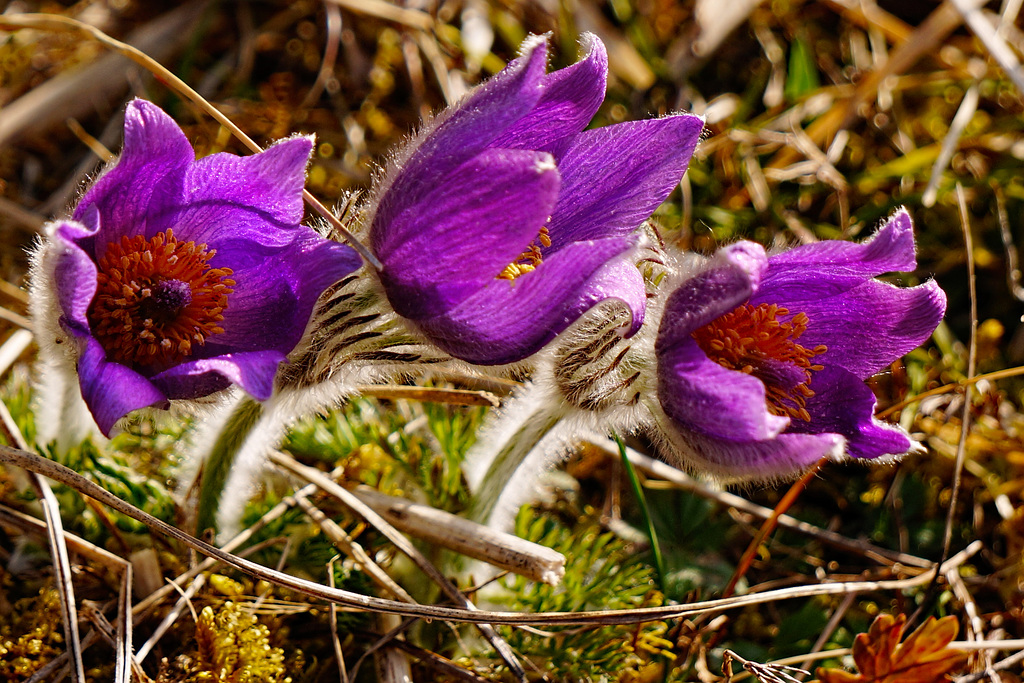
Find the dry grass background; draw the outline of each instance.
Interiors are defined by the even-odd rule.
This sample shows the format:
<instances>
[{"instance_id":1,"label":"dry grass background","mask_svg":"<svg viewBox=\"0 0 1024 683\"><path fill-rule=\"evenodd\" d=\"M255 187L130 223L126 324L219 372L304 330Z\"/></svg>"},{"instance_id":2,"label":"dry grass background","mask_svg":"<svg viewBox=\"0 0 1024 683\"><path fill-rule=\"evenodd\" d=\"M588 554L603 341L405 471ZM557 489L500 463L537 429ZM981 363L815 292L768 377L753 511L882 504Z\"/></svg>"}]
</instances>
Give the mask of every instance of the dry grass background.
<instances>
[{"instance_id":1,"label":"dry grass background","mask_svg":"<svg viewBox=\"0 0 1024 683\"><path fill-rule=\"evenodd\" d=\"M590 568L605 567L608 585L568 587L559 599L522 580L506 580L505 609L541 610L646 606L720 596L732 577L744 591L816 584L823 579L905 579L940 557L947 528L953 553L981 542L937 587L783 601L632 626L548 630L499 628L533 680L715 681L726 649L760 662L844 647L880 612L960 615L962 640L1024 638L1024 418L1021 414L1024 292L1016 249L1024 232L1024 125L1022 119L1024 24L1019 3L844 0L697 2L669 0L426 0L401 4L372 0L171 3L119 0L66 3L12 1L0 17L0 317L6 403L21 431L33 432L26 380L34 348L24 345L26 251L45 220L63 213L119 140L124 103L134 95L153 100L174 116L201 153L245 150L226 130L151 75L77 32L15 26L20 13L40 12L72 17L137 46L173 71L261 144L298 131L318 135L307 188L327 206L367 183L375 163L426 116L505 65L527 33L551 32L554 68L573 62L580 31L593 31L608 44L612 78L595 126L687 109L707 116L707 135L683 184L654 218L667 236L685 247L707 251L741 236L773 245L865 236L897 206L907 205L918 226L920 268L905 283L936 277L950 296L948 317L931 342L874 380L881 406L925 441L929 452L888 468L825 467L800 490L788 512L831 533L782 530L758 539L759 511L777 506L787 488L739 491L746 503L651 467L642 468L648 509L660 529L670 575L655 578L630 492L614 455L587 446L568 467L567 489L534 513L524 513L518 531L568 554L570 577L594 584ZM349 668L371 651L395 653L417 680L515 680L508 664L468 628L333 614L326 604L222 568L191 585L187 601L170 592L134 619L136 648L168 623L137 674L163 681L338 680L338 652ZM396 493L413 489L431 505L458 513L465 501L456 463L481 411L400 400L358 401L344 412L304 424L293 435L288 448L300 460L343 468L346 478ZM62 487L57 494L69 532L89 545L72 545L75 590L82 608L88 679L111 679L111 646L95 634L117 617L118 557L131 558L150 591L198 561L183 547ZM12 466L0 478L0 676L22 681L65 651L45 534L14 511L41 516ZM169 492L176 469L169 452L182 427L158 419L116 439L112 450L83 447L64 461L128 501L171 523L182 516ZM264 564L364 592L376 590L363 573L340 561L327 570L334 549L295 503L263 531L252 557ZM397 582L421 600L438 599L378 534L323 497L309 498L370 550ZM1021 680L1020 643L975 654L960 680ZM290 491L280 477L251 508L256 520ZM396 627L405 639L380 641L380 635ZM429 425L427 436L406 428L417 420ZM781 672L761 672L762 680L786 680ZM374 680L368 663L355 680ZM439 565L452 561L424 547Z\"/></svg>"}]
</instances>

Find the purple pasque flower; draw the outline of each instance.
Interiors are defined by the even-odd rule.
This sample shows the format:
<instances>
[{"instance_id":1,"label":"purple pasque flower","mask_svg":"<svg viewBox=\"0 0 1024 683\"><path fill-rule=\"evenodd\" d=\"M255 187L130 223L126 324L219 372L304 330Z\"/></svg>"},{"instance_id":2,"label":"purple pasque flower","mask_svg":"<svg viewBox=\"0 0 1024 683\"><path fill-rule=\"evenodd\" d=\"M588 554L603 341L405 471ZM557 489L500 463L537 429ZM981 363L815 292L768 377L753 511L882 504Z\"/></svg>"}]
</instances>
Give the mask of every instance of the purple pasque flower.
<instances>
[{"instance_id":1,"label":"purple pasque flower","mask_svg":"<svg viewBox=\"0 0 1024 683\"><path fill-rule=\"evenodd\" d=\"M37 273L56 295L47 324L64 348L71 347L83 398L101 430L108 435L118 420L134 409L149 406L167 407L170 399L196 399L236 384L259 400L271 396L276 369L300 340L315 303L324 289L360 266L359 258L349 247L326 240L299 223L303 215L302 193L306 165L314 142L308 137L292 137L250 157L221 153L197 160L187 138L172 119L152 103L137 99L128 105L125 116L124 149L119 159L84 194L70 219L51 223L48 240L37 257Z\"/></svg>"},{"instance_id":2,"label":"purple pasque flower","mask_svg":"<svg viewBox=\"0 0 1024 683\"><path fill-rule=\"evenodd\" d=\"M906 211L901 209L868 242L823 241L767 257L761 246L743 241L720 250L700 274L681 285L668 297L656 342L658 396L665 435L692 467L729 479L770 479L795 474L824 456L845 454L859 460L906 454L914 446L906 431L873 419L876 399L864 381L928 339L945 312L946 297L934 280L913 288L900 288L873 278L884 273L913 270L916 264L912 222Z\"/></svg>"},{"instance_id":3,"label":"purple pasque flower","mask_svg":"<svg viewBox=\"0 0 1024 683\"><path fill-rule=\"evenodd\" d=\"M536 352L597 303L607 299L621 299L633 314L627 335L634 333L642 323L646 300L644 281L628 254L639 241L638 229L678 183L687 167L704 123L698 116L680 114L583 131L604 99L608 61L602 42L590 34L582 40L587 55L570 67L546 74L547 46L545 37L531 37L524 43L520 58L433 121L391 165L376 195L369 219L371 248L384 266L379 275L391 306L445 352L475 364L492 365L516 362Z\"/></svg>"}]
</instances>

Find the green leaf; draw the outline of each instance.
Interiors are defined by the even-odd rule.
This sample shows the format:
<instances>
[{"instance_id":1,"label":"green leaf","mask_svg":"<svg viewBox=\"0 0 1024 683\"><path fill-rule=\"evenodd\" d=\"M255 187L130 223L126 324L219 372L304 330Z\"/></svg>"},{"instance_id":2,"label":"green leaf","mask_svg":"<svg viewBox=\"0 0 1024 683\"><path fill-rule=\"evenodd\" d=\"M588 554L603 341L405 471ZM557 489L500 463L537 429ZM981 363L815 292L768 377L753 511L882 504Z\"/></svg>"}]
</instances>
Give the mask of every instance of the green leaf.
<instances>
[{"instance_id":1,"label":"green leaf","mask_svg":"<svg viewBox=\"0 0 1024 683\"><path fill-rule=\"evenodd\" d=\"M790 101L796 100L820 88L820 81L813 53L810 47L802 40L798 38L791 43L789 66L784 92L786 99Z\"/></svg>"}]
</instances>

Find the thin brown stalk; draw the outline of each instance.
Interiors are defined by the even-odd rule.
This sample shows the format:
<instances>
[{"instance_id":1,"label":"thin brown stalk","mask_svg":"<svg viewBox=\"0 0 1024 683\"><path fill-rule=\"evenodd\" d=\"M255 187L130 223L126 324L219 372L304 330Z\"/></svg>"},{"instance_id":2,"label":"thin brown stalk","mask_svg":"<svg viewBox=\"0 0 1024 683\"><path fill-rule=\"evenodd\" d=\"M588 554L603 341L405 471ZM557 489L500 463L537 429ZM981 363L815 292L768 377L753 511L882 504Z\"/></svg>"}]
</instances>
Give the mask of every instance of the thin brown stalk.
<instances>
[{"instance_id":1,"label":"thin brown stalk","mask_svg":"<svg viewBox=\"0 0 1024 683\"><path fill-rule=\"evenodd\" d=\"M46 14L0 15L0 28L31 28L54 31L73 31L87 36L135 62L152 73L179 94L185 97L226 128L239 140L254 153L262 151L261 147L227 117L175 74L154 60L141 50L113 38L96 28L68 17ZM365 261L379 271L382 267L381 263L367 247L357 240L340 220L307 190L303 190L303 197L307 204L323 218L362 256Z\"/></svg>"},{"instance_id":2,"label":"thin brown stalk","mask_svg":"<svg viewBox=\"0 0 1024 683\"><path fill-rule=\"evenodd\" d=\"M532 613L474 610L426 605L411 605L327 587L308 580L278 572L213 546L131 505L68 468L30 452L0 445L0 462L26 469L64 484L113 508L150 528L218 561L249 575L327 602L334 602L356 611L385 612L412 617L469 623L556 625L598 625L631 624L694 616L788 599L804 598L822 595L842 595L884 591L901 591L924 585L936 574L935 568L906 579L872 581L830 582L786 588L730 598L635 609ZM939 570L944 572L963 564L983 547L981 541L975 541L948 560Z\"/></svg>"},{"instance_id":3,"label":"thin brown stalk","mask_svg":"<svg viewBox=\"0 0 1024 683\"><path fill-rule=\"evenodd\" d=\"M314 468L303 465L284 453L272 451L270 455L271 461L310 482L317 484L328 494L336 498L352 512L374 527L404 554L411 559L423 573L440 588L443 593L461 607L472 611L477 609L474 604L450 581L406 538L371 508L354 495ZM512 673L521 680L525 680L525 672L511 648L496 632L490 624L481 623L476 627L509 667Z\"/></svg>"}]
</instances>

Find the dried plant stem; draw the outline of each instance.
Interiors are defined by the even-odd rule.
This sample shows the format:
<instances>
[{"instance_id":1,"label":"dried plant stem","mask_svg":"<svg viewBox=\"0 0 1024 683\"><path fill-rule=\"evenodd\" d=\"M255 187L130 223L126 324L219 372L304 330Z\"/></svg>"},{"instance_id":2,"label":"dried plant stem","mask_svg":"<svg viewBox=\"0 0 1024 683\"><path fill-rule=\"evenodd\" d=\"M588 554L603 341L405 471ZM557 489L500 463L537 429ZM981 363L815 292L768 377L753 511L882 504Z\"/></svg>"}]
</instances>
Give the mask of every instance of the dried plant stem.
<instances>
[{"instance_id":1,"label":"dried plant stem","mask_svg":"<svg viewBox=\"0 0 1024 683\"><path fill-rule=\"evenodd\" d=\"M723 592L723 598L732 595L738 582L748 571L759 548L778 525L778 519L783 514L794 504L796 500L827 459L823 458L813 465L801 478L794 482L783 497L775 507L770 517L766 519L750 543L742 556L734 573Z\"/></svg>"},{"instance_id":2,"label":"dried plant stem","mask_svg":"<svg viewBox=\"0 0 1024 683\"><path fill-rule=\"evenodd\" d=\"M359 486L352 493L397 528L415 537L523 576L532 580L557 585L565 573L565 557L554 550L435 508L387 495L369 487Z\"/></svg>"},{"instance_id":3,"label":"dried plant stem","mask_svg":"<svg viewBox=\"0 0 1024 683\"><path fill-rule=\"evenodd\" d=\"M337 605L334 603L330 603L330 627L333 647L338 664L340 683L348 683L348 676L342 646L337 627L338 615ZM339 556L335 556L328 563L328 584L331 589L335 588L334 571L334 565Z\"/></svg>"},{"instance_id":4,"label":"dried plant stem","mask_svg":"<svg viewBox=\"0 0 1024 683\"><path fill-rule=\"evenodd\" d=\"M159 641L173 625L184 609L187 603L205 583L204 575L199 575L188 586L172 609L168 612L147 641L137 651L136 658L141 664Z\"/></svg>"},{"instance_id":5,"label":"dried plant stem","mask_svg":"<svg viewBox=\"0 0 1024 683\"><path fill-rule=\"evenodd\" d=\"M85 683L85 671L82 655L82 644L78 627L78 622L70 559L65 540L59 504L46 479L34 472L30 472L29 479L42 507L46 526L46 532L52 555L54 574L60 601L61 611L73 679L78 683ZM13 419L4 402L0 401L0 427L8 440L27 452L28 445Z\"/></svg>"},{"instance_id":6,"label":"dried plant stem","mask_svg":"<svg viewBox=\"0 0 1024 683\"><path fill-rule=\"evenodd\" d=\"M918 402L927 397L949 393L970 387L982 381L993 381L1024 375L1024 366L1020 366L978 375L973 375L955 383L945 385L917 394L898 403L876 414L878 418L886 418L908 406Z\"/></svg>"},{"instance_id":7,"label":"dried plant stem","mask_svg":"<svg viewBox=\"0 0 1024 683\"><path fill-rule=\"evenodd\" d=\"M359 385L354 388L359 395L388 400L400 399L456 405L495 407L500 406L500 399L491 392L485 391L398 385Z\"/></svg>"},{"instance_id":8,"label":"dried plant stem","mask_svg":"<svg viewBox=\"0 0 1024 683\"><path fill-rule=\"evenodd\" d=\"M422 605L410 605L332 588L273 570L222 550L196 538L129 504L68 468L33 453L0 445L0 463L7 463L42 475L73 488L144 524L153 531L169 537L199 552L252 576L324 601L333 602L355 610L392 613L413 617L470 623L557 625L600 625L629 624L693 616L782 600L823 595L842 595L880 591L906 590L924 585L936 574L934 568L912 578L893 580L845 582L834 582L780 589L725 599L703 601L684 604L622 610L600 610L581 612L549 612L543 613L497 612ZM982 549L982 541L975 541L948 560L938 571L945 572L961 565Z\"/></svg>"},{"instance_id":9,"label":"dried plant stem","mask_svg":"<svg viewBox=\"0 0 1024 683\"><path fill-rule=\"evenodd\" d=\"M407 539L379 515L355 496L316 469L303 465L287 455L278 451L271 451L270 460L277 465L304 479L321 487L325 492L339 500L352 512L373 526L399 550L412 560L427 577L436 584L447 597L465 609L473 611L477 608ZM512 649L496 632L490 624L478 623L478 629L508 666L513 674L519 679L525 681L526 673Z\"/></svg>"},{"instance_id":10,"label":"dried plant stem","mask_svg":"<svg viewBox=\"0 0 1024 683\"><path fill-rule=\"evenodd\" d=\"M845 128L852 117L857 115L858 108L863 104L873 101L877 96L881 84L887 77L901 73L911 66L923 55L934 48L963 22L959 14L949 2L943 2L892 52L888 59L877 68L867 73L858 83L853 96L837 102L824 114L816 119L807 129L807 134L816 145L827 142L841 129ZM797 150L785 146L775 156L768 165L773 168L786 168L797 158Z\"/></svg>"},{"instance_id":11,"label":"dried plant stem","mask_svg":"<svg viewBox=\"0 0 1024 683\"><path fill-rule=\"evenodd\" d=\"M434 18L429 14L419 10L403 8L381 0L327 0L328 4L338 5L351 11L398 23L409 27L425 31L431 30L434 25Z\"/></svg>"},{"instance_id":12,"label":"dried plant stem","mask_svg":"<svg viewBox=\"0 0 1024 683\"><path fill-rule=\"evenodd\" d=\"M337 524L303 497L296 500L298 505L311 520L319 526L324 533L337 548L353 559L356 564L379 586L396 599L408 603L418 602L400 586L375 562L369 556L362 547L357 543Z\"/></svg>"},{"instance_id":13,"label":"dried plant stem","mask_svg":"<svg viewBox=\"0 0 1024 683\"><path fill-rule=\"evenodd\" d=\"M770 518L775 511L758 505L732 493L714 490L674 467L631 449L627 449L627 455L636 466L647 474L669 483L673 486L751 515L764 519ZM779 525L808 535L835 547L870 558L876 561L891 564L898 563L909 567L924 568L932 566L930 561L911 555L878 547L862 541L857 541L799 520L788 515L782 514L776 518ZM588 441L613 456L614 451L607 439L588 436ZM647 482L650 487L653 482Z\"/></svg>"},{"instance_id":14,"label":"dried plant stem","mask_svg":"<svg viewBox=\"0 0 1024 683\"><path fill-rule=\"evenodd\" d=\"M0 16L0 27L8 29L29 28L52 31L73 31L84 34L116 52L125 56L152 73L160 80L193 103L227 129L239 140L254 153L262 152L262 148L228 118L186 83L172 72L151 58L144 52L126 43L116 40L97 28L71 18L58 15L28 13ZM380 270L383 266L371 251L351 234L338 218L307 190L303 190L303 197L307 204L323 218L375 269Z\"/></svg>"},{"instance_id":15,"label":"dried plant stem","mask_svg":"<svg viewBox=\"0 0 1024 683\"><path fill-rule=\"evenodd\" d=\"M945 522L942 547L936 566L940 566L948 556L951 548L953 525L962 482L962 476L966 455L966 443L969 430L972 402L972 385L966 385L964 392L964 403L961 418L960 436L956 454L951 494ZM964 192L961 184L957 183L957 196L964 239L970 301L970 317L971 323L968 356L967 379L973 377L976 371L976 357L978 318L977 296L971 228ZM940 574L936 573L926 593L926 599L921 601L921 605L908 622L908 626L920 615L938 590L938 582Z\"/></svg>"}]
</instances>

